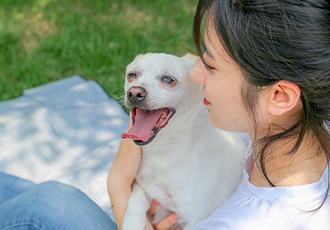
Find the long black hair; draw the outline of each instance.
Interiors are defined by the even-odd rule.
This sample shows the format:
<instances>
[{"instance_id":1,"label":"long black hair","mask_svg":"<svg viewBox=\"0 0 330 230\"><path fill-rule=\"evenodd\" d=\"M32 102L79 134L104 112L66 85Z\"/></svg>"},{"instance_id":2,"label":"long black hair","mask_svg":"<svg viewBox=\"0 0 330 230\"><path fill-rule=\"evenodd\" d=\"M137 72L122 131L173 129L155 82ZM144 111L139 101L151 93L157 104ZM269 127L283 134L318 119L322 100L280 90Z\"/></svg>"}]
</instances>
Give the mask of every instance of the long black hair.
<instances>
[{"instance_id":1,"label":"long black hair","mask_svg":"<svg viewBox=\"0 0 330 230\"><path fill-rule=\"evenodd\" d=\"M284 154L294 154L302 142L307 130L312 131L326 155L329 163L330 156L329 147L330 95L330 0L199 0L194 21L193 34L197 51L203 61L203 42L202 27L204 19L211 22L217 32L219 40L229 55L240 67L248 86L242 88L242 98L246 108L252 115L257 126L257 119L254 115L258 94L262 87L270 86L281 80L287 80L296 84L301 88L301 94L302 110L298 120L288 129L284 129L275 135L268 135L255 141L260 147L259 158L262 172L271 186L275 186L269 179L267 175L264 162L266 150L272 148L278 141L295 139L295 145Z\"/></svg>"}]
</instances>

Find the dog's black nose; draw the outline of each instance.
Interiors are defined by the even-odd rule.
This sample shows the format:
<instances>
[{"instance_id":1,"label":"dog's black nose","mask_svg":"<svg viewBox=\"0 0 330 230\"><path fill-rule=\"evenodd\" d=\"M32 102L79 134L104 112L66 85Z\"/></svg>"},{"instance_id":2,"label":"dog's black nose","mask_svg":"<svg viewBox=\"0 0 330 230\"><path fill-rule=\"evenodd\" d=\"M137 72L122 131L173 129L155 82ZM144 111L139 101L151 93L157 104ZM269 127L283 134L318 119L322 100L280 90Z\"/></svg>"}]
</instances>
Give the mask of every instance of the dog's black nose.
<instances>
[{"instance_id":1,"label":"dog's black nose","mask_svg":"<svg viewBox=\"0 0 330 230\"><path fill-rule=\"evenodd\" d=\"M130 102L134 104L136 104L144 100L147 94L146 90L145 89L141 87L134 86L130 88L127 93L127 97Z\"/></svg>"}]
</instances>

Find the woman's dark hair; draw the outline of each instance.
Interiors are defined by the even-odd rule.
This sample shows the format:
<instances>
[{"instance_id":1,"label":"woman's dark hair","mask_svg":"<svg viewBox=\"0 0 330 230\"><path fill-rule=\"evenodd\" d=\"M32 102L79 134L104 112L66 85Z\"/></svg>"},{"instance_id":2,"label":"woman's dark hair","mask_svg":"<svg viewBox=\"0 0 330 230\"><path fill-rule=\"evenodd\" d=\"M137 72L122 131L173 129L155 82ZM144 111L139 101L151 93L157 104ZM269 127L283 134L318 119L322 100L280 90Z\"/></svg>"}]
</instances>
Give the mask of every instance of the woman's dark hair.
<instances>
[{"instance_id":1,"label":"woman's dark hair","mask_svg":"<svg viewBox=\"0 0 330 230\"><path fill-rule=\"evenodd\" d=\"M299 147L305 135L307 130L311 130L329 159L330 159L328 134L330 117L330 0L200 0L197 9L194 21L193 32L196 48L203 62L203 44L202 25L205 18L207 23L206 29L211 25L217 32L219 40L233 60L238 64L248 85L242 89L242 98L248 111L254 115L257 96L261 88L271 85L281 80L287 80L296 84L300 87L301 91L302 110L299 119L288 129L283 130L275 135L269 135L256 141L261 146L259 154L262 172L270 185L274 186L267 176L264 164L265 152L274 146L278 141L296 139L295 144L286 154L294 154ZM258 120L254 117L256 125Z\"/></svg>"}]
</instances>

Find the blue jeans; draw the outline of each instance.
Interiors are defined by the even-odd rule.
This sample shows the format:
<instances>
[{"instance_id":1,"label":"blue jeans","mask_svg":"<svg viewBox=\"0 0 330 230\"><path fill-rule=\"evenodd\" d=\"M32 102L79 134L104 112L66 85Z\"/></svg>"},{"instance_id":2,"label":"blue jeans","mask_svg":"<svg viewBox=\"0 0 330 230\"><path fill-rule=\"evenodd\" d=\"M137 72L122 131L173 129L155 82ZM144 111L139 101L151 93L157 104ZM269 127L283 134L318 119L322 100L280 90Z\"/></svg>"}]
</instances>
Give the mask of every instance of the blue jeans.
<instances>
[{"instance_id":1,"label":"blue jeans","mask_svg":"<svg viewBox=\"0 0 330 230\"><path fill-rule=\"evenodd\" d=\"M100 230L102 229L113 230L117 229L116 225L102 209L77 188L57 182L51 181L38 184L5 174L0 173L0 230L8 229L23 230L45 229L50 230Z\"/></svg>"}]
</instances>

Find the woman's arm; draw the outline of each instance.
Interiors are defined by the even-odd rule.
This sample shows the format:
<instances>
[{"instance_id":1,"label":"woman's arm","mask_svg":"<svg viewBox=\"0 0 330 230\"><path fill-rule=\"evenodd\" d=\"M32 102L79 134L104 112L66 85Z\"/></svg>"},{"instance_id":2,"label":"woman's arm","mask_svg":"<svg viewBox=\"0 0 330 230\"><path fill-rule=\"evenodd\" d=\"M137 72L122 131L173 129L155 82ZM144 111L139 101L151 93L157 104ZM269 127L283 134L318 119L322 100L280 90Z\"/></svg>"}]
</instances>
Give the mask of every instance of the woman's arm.
<instances>
[{"instance_id":1,"label":"woman's arm","mask_svg":"<svg viewBox=\"0 0 330 230\"><path fill-rule=\"evenodd\" d=\"M124 139L121 143L109 173L108 178L108 191L111 202L113 206L112 208L116 221L119 230L121 230L123 221L127 207L128 202L131 191L131 187L134 181L134 179L138 171L141 159L141 148L135 144L132 140L128 139ZM173 213L163 220L155 224L154 228L164 230L168 229L175 224L177 219L175 213ZM148 213L153 216L156 207L158 203L152 202L152 205ZM153 228L147 218L147 225L146 230L152 230ZM132 123L130 119L130 123L128 129L132 128Z\"/></svg>"},{"instance_id":2,"label":"woman's arm","mask_svg":"<svg viewBox=\"0 0 330 230\"><path fill-rule=\"evenodd\" d=\"M132 140L126 139L122 141L109 173L108 180L108 190L110 199L113 206L112 207L118 228L120 230L124 218L127 207L128 200L131 193L131 186L134 182L134 178L138 170L141 158L141 150Z\"/></svg>"}]
</instances>

